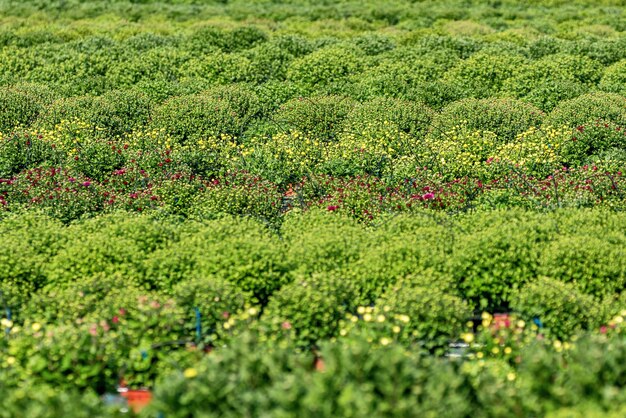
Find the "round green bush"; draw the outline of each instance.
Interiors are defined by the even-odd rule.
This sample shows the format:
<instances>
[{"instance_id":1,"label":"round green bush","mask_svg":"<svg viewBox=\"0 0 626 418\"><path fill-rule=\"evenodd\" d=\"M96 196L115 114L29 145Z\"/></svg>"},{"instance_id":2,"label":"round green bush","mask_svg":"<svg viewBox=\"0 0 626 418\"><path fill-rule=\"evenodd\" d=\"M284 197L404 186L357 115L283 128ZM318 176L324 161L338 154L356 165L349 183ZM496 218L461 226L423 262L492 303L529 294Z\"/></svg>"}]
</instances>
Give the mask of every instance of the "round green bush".
<instances>
[{"instance_id":1,"label":"round green bush","mask_svg":"<svg viewBox=\"0 0 626 418\"><path fill-rule=\"evenodd\" d=\"M152 102L148 96L137 90L133 89L128 89L124 90L115 90L109 91L97 98L92 102L92 106L85 121L96 127L104 129L104 134L109 137L120 136L135 129L139 129L147 124L151 113Z\"/></svg>"},{"instance_id":2,"label":"round green bush","mask_svg":"<svg viewBox=\"0 0 626 418\"><path fill-rule=\"evenodd\" d=\"M373 33L369 33L360 36L353 40L357 47L364 51L366 55L378 55L394 49L395 47L393 40L386 36Z\"/></svg>"},{"instance_id":3,"label":"round green bush","mask_svg":"<svg viewBox=\"0 0 626 418\"><path fill-rule=\"evenodd\" d=\"M298 83L310 88L318 88L336 83L345 82L349 76L359 73L362 67L362 63L360 58L353 50L336 46L331 46L312 52L312 53L294 60L289 67L287 74L287 79Z\"/></svg>"},{"instance_id":4,"label":"round green bush","mask_svg":"<svg viewBox=\"0 0 626 418\"><path fill-rule=\"evenodd\" d=\"M472 315L472 310L467 303L457 296L448 293L433 283L429 285L417 286L401 281L386 291L375 304L385 310L387 306L390 315L407 315L409 319L406 331L411 341L417 341L420 346L432 351L436 351L447 348L448 344L461 333L467 321Z\"/></svg>"},{"instance_id":5,"label":"round green bush","mask_svg":"<svg viewBox=\"0 0 626 418\"><path fill-rule=\"evenodd\" d=\"M572 166L582 165L584 163L592 161L591 157L601 157L610 160L615 157L619 157L619 153L626 148L626 125L621 126L611 122L599 121L584 124L577 127L570 139L563 144L560 153L565 164Z\"/></svg>"},{"instance_id":6,"label":"round green bush","mask_svg":"<svg viewBox=\"0 0 626 418\"><path fill-rule=\"evenodd\" d=\"M503 89L506 93L518 98L524 99L544 110L551 110L562 101L574 98L585 92L599 81L601 73L601 67L597 62L585 57L566 55L550 55L514 69L512 76L504 82Z\"/></svg>"},{"instance_id":7,"label":"round green bush","mask_svg":"<svg viewBox=\"0 0 626 418\"><path fill-rule=\"evenodd\" d=\"M348 280L340 276L326 275L313 275L312 277L299 279L285 286L273 294L263 314L262 321L267 324L269 328L278 331L292 328L298 345L308 347L320 341L336 336L339 330L339 322L345 318L346 313L353 311L356 307L357 295L354 285Z\"/></svg>"},{"instance_id":8,"label":"round green bush","mask_svg":"<svg viewBox=\"0 0 626 418\"><path fill-rule=\"evenodd\" d=\"M350 98L338 96L318 96L320 97L302 98L298 98L290 100L283 104L274 114L273 118L275 122L281 129L291 131L299 131L312 136L318 139L328 141L335 140L339 134L343 131L343 123L346 118L355 105L355 102Z\"/></svg>"},{"instance_id":9,"label":"round green bush","mask_svg":"<svg viewBox=\"0 0 626 418\"><path fill-rule=\"evenodd\" d=\"M211 136L218 136L223 134L236 136L241 135L258 112L258 99L254 93L239 86L230 86L207 90L199 94L178 96L171 98L155 109L150 126L157 129L164 129L181 143Z\"/></svg>"},{"instance_id":10,"label":"round green bush","mask_svg":"<svg viewBox=\"0 0 626 418\"><path fill-rule=\"evenodd\" d=\"M373 125L394 125L398 130L420 138L424 137L430 128L434 113L430 108L422 103L398 99L384 98L377 98L355 106L349 114L345 122L345 129L358 134L364 129Z\"/></svg>"},{"instance_id":11,"label":"round green bush","mask_svg":"<svg viewBox=\"0 0 626 418\"><path fill-rule=\"evenodd\" d=\"M63 98L56 100L48 105L41 113L36 121L35 126L40 129L53 129L64 121L69 121L78 120L82 122L87 122L90 116L90 112L96 99L91 96L76 96L68 98Z\"/></svg>"},{"instance_id":12,"label":"round green bush","mask_svg":"<svg viewBox=\"0 0 626 418\"><path fill-rule=\"evenodd\" d=\"M624 245L624 239L613 239L609 241L603 237L597 236L569 235L571 236L563 236L552 242L546 247L539 260L538 273L551 278L565 282L573 282L582 292L599 297L610 295L622 290L626 284L626 252Z\"/></svg>"},{"instance_id":13,"label":"round green bush","mask_svg":"<svg viewBox=\"0 0 626 418\"><path fill-rule=\"evenodd\" d=\"M531 127L537 127L541 125L545 114L537 108L527 103L513 99L473 99L469 98L449 104L434 118L432 132L435 137L444 136L456 126L471 131L489 131L495 133L501 142L509 142L517 135L527 130Z\"/></svg>"},{"instance_id":14,"label":"round green bush","mask_svg":"<svg viewBox=\"0 0 626 418\"><path fill-rule=\"evenodd\" d=\"M172 297L176 302L187 314L187 325L189 336L199 332L200 335L196 335L196 340L200 339L207 342L218 325L244 308L246 301L250 300L250 296L241 291L238 287L222 279L215 277L207 277L193 276L185 279L174 286L171 291ZM198 321L200 325L199 331L197 327Z\"/></svg>"},{"instance_id":15,"label":"round green bush","mask_svg":"<svg viewBox=\"0 0 626 418\"><path fill-rule=\"evenodd\" d=\"M12 130L19 127L28 127L33 123L44 109L47 104L52 101L52 94L46 87L32 84L21 84L13 86L5 86L0 88L0 133L8 133Z\"/></svg>"},{"instance_id":16,"label":"round green bush","mask_svg":"<svg viewBox=\"0 0 626 418\"><path fill-rule=\"evenodd\" d=\"M606 68L599 84L600 89L606 92L618 93L626 97L626 58Z\"/></svg>"},{"instance_id":17,"label":"round green bush","mask_svg":"<svg viewBox=\"0 0 626 418\"><path fill-rule=\"evenodd\" d=\"M523 317L529 320L537 318L553 337L563 340L568 339L576 333L582 330L590 330L601 324L604 319L597 300L593 296L583 293L576 285L545 277L540 277L525 285L513 297L511 307Z\"/></svg>"},{"instance_id":18,"label":"round green bush","mask_svg":"<svg viewBox=\"0 0 626 418\"><path fill-rule=\"evenodd\" d=\"M523 56L506 53L491 53L482 51L473 55L469 58L459 63L445 74L445 80L450 81L462 86L468 96L475 97L489 97L499 92L502 88L504 83L513 73L515 69L523 65L526 61Z\"/></svg>"},{"instance_id":19,"label":"round green bush","mask_svg":"<svg viewBox=\"0 0 626 418\"><path fill-rule=\"evenodd\" d=\"M291 280L289 262L284 255L284 248L280 241L261 224L250 219L225 217L220 219L205 222L183 236L177 243L154 252L144 260L146 283L152 288L166 290L183 281L190 276L224 279L251 295L255 302L265 304L272 293Z\"/></svg>"},{"instance_id":20,"label":"round green bush","mask_svg":"<svg viewBox=\"0 0 626 418\"><path fill-rule=\"evenodd\" d=\"M546 124L554 126L568 126L573 128L600 120L612 122L622 127L626 126L626 97L613 93L599 93L591 93L560 103L545 119Z\"/></svg>"},{"instance_id":21,"label":"round green bush","mask_svg":"<svg viewBox=\"0 0 626 418\"><path fill-rule=\"evenodd\" d=\"M314 273L329 272L349 265L360 257L361 252L366 244L366 231L352 219L336 214L315 210L311 210L304 214L289 216L285 220L281 229L283 238L288 247L285 257L296 272L306 275Z\"/></svg>"},{"instance_id":22,"label":"round green bush","mask_svg":"<svg viewBox=\"0 0 626 418\"><path fill-rule=\"evenodd\" d=\"M479 309L495 312L506 310L512 294L527 282L536 276L541 254L548 236L540 218L525 219L524 212L510 213L494 212L492 216L484 216L482 226L466 226L467 232L455 240L453 251L446 263L447 270L457 285L461 294Z\"/></svg>"}]
</instances>

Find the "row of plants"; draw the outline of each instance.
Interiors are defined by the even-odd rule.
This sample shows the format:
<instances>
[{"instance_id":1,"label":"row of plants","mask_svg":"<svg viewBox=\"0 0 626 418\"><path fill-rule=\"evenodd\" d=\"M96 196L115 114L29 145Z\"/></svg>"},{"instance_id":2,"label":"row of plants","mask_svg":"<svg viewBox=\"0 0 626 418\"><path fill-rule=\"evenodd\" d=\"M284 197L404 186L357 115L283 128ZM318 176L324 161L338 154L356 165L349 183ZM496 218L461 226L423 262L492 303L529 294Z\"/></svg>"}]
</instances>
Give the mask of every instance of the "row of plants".
<instances>
[{"instance_id":1,"label":"row of plants","mask_svg":"<svg viewBox=\"0 0 626 418\"><path fill-rule=\"evenodd\" d=\"M623 322L608 332L581 335L573 344L550 342L535 336L516 350L513 362L494 352L511 349L509 340L494 344L486 354L479 351L465 358L433 357L405 345L393 343L370 326L348 332L343 338L325 342L315 355L294 350L286 337L266 341L256 332L243 332L226 346L188 364L179 356L176 360L180 369L161 377L152 404L140 413L140 417L251 416L283 416L328 417L341 415L397 417L412 416L491 417L495 416L598 417L621 417L624 412L624 348ZM125 416L117 408L105 406L92 391L82 394L71 388L53 391L35 377L16 389L8 371L3 368L0 392L3 397L3 416L10 417L26 412L34 418L55 417L116 417ZM499 331L489 331L482 334L492 339ZM187 350L186 357L196 357Z\"/></svg>"},{"instance_id":2,"label":"row of plants","mask_svg":"<svg viewBox=\"0 0 626 418\"><path fill-rule=\"evenodd\" d=\"M118 416L120 406L105 407L99 397L121 386L156 388L152 406L142 413L147 416L195 416L208 409L218 416L304 414L331 416L356 408L364 414L402 416L406 412L437 415L442 407L461 417L481 411L485 416L542 414L619 415L623 389L620 328L624 318L624 220L622 214L604 210L566 210L545 213L510 210L473 213L454 217L424 209L406 215L382 213L366 228L333 204L316 209L288 211L279 230L270 230L264 223L238 218L186 222L157 213L131 216L123 212L64 225L55 219L32 212L5 215L2 224L2 329L0 371L8 416L21 409L33 416ZM385 381L397 388L399 369L407 390L386 392ZM478 315L483 309L490 312L515 311L515 315ZM394 366L396 357L413 359L402 366ZM430 188L420 198L432 202ZM360 190L368 179L357 179ZM537 356L544 359L531 367Z\"/></svg>"}]
</instances>

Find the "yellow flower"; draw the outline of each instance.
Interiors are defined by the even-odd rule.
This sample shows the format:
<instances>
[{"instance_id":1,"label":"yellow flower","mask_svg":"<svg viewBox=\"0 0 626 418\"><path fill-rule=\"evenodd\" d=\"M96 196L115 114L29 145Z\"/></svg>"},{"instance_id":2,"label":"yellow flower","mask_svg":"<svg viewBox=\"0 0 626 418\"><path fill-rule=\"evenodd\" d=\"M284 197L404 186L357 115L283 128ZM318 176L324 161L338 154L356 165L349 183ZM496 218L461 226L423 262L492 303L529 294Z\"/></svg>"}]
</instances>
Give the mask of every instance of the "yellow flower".
<instances>
[{"instance_id":1,"label":"yellow flower","mask_svg":"<svg viewBox=\"0 0 626 418\"><path fill-rule=\"evenodd\" d=\"M477 351L476 356L478 359L482 359L484 355L483 352L478 352Z\"/></svg>"},{"instance_id":2,"label":"yellow flower","mask_svg":"<svg viewBox=\"0 0 626 418\"><path fill-rule=\"evenodd\" d=\"M258 312L259 311L255 308L253 307L248 309L248 314L251 316L255 316Z\"/></svg>"},{"instance_id":3,"label":"yellow flower","mask_svg":"<svg viewBox=\"0 0 626 418\"><path fill-rule=\"evenodd\" d=\"M187 368L183 373L185 378L189 378L188 379L196 377L198 374L197 370L194 368Z\"/></svg>"},{"instance_id":4,"label":"yellow flower","mask_svg":"<svg viewBox=\"0 0 626 418\"><path fill-rule=\"evenodd\" d=\"M360 305L357 309L357 313L361 315L363 315L365 312L365 307L361 306Z\"/></svg>"},{"instance_id":5,"label":"yellow flower","mask_svg":"<svg viewBox=\"0 0 626 418\"><path fill-rule=\"evenodd\" d=\"M463 335L462 333L462 338L465 342L469 344L470 343L474 341L474 334L472 333L464 333Z\"/></svg>"},{"instance_id":6,"label":"yellow flower","mask_svg":"<svg viewBox=\"0 0 626 418\"><path fill-rule=\"evenodd\" d=\"M32 329L34 332L38 332L42 327L42 325L36 322L31 325Z\"/></svg>"},{"instance_id":7,"label":"yellow flower","mask_svg":"<svg viewBox=\"0 0 626 418\"><path fill-rule=\"evenodd\" d=\"M494 354L498 354L500 351L501 350L497 347L493 347L491 351Z\"/></svg>"},{"instance_id":8,"label":"yellow flower","mask_svg":"<svg viewBox=\"0 0 626 418\"><path fill-rule=\"evenodd\" d=\"M366 322L370 322L373 319L371 314L368 313L364 315L363 318Z\"/></svg>"},{"instance_id":9,"label":"yellow flower","mask_svg":"<svg viewBox=\"0 0 626 418\"><path fill-rule=\"evenodd\" d=\"M11 328L13 324L13 321L9 320L5 318L4 317L1 321L0 319L0 325L3 327L7 328Z\"/></svg>"},{"instance_id":10,"label":"yellow flower","mask_svg":"<svg viewBox=\"0 0 626 418\"><path fill-rule=\"evenodd\" d=\"M516 379L516 377L515 373L511 372L507 374L507 380L512 381Z\"/></svg>"},{"instance_id":11,"label":"yellow flower","mask_svg":"<svg viewBox=\"0 0 626 418\"><path fill-rule=\"evenodd\" d=\"M8 356L10 357L7 357L6 362L8 366L14 365L16 361L16 358L12 356Z\"/></svg>"},{"instance_id":12,"label":"yellow flower","mask_svg":"<svg viewBox=\"0 0 626 418\"><path fill-rule=\"evenodd\" d=\"M400 333L401 329L400 327L396 325L396 327L395 325L392 329L392 331L395 333Z\"/></svg>"},{"instance_id":13,"label":"yellow flower","mask_svg":"<svg viewBox=\"0 0 626 418\"><path fill-rule=\"evenodd\" d=\"M380 340L381 345L386 346L390 344L391 342L392 341L388 338L384 337Z\"/></svg>"},{"instance_id":14,"label":"yellow flower","mask_svg":"<svg viewBox=\"0 0 626 418\"><path fill-rule=\"evenodd\" d=\"M510 354L512 351L511 347L505 347L504 349L504 353L506 354Z\"/></svg>"},{"instance_id":15,"label":"yellow flower","mask_svg":"<svg viewBox=\"0 0 626 418\"><path fill-rule=\"evenodd\" d=\"M378 315L376 319L378 323L379 322L384 322L385 320L385 316L383 315Z\"/></svg>"}]
</instances>

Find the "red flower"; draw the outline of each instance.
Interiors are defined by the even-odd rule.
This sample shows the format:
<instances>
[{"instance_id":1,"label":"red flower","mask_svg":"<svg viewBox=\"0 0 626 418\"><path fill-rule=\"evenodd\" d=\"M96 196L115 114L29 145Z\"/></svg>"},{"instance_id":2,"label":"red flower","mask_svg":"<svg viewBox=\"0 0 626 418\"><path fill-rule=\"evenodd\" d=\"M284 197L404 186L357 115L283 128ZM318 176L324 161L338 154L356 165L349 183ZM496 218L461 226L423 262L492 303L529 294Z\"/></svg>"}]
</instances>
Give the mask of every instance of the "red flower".
<instances>
[{"instance_id":1,"label":"red flower","mask_svg":"<svg viewBox=\"0 0 626 418\"><path fill-rule=\"evenodd\" d=\"M327 207L327 210L330 211L334 211L338 209L338 206L334 205L331 205Z\"/></svg>"},{"instance_id":2,"label":"red flower","mask_svg":"<svg viewBox=\"0 0 626 418\"><path fill-rule=\"evenodd\" d=\"M435 197L433 193L427 193L422 196L422 199L427 200L435 199L433 198Z\"/></svg>"}]
</instances>

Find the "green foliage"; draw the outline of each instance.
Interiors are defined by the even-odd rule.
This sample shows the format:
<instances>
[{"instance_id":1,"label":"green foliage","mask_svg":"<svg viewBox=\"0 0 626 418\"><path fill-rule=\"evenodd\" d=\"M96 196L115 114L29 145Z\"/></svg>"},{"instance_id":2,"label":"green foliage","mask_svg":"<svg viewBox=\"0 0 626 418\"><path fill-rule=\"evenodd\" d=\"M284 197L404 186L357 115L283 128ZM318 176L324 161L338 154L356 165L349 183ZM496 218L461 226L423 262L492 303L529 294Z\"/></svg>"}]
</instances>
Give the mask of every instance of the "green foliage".
<instances>
[{"instance_id":1,"label":"green foliage","mask_svg":"<svg viewBox=\"0 0 626 418\"><path fill-rule=\"evenodd\" d=\"M566 340L582 330L592 329L600 325L603 318L603 313L596 300L593 296L584 293L573 284L564 283L558 280L541 277L523 287L512 303L512 308L526 318L531 319L537 318L550 335L560 340Z\"/></svg>"},{"instance_id":2,"label":"green foliage","mask_svg":"<svg viewBox=\"0 0 626 418\"><path fill-rule=\"evenodd\" d=\"M536 276L542 251L542 244L547 238L545 229L541 227L538 220L525 220L517 218L514 212L510 214L496 212L488 218L484 218L485 223L489 218L492 224L485 224L473 233L460 236L455 242L453 254L446 263L449 273L457 284L462 294L471 301L474 306L491 311L497 311L507 307L512 295L527 282Z\"/></svg>"},{"instance_id":3,"label":"green foliage","mask_svg":"<svg viewBox=\"0 0 626 418\"><path fill-rule=\"evenodd\" d=\"M606 68L599 84L601 90L608 92L618 93L622 95L626 95L626 75L626 59L618 62Z\"/></svg>"},{"instance_id":4,"label":"green foliage","mask_svg":"<svg viewBox=\"0 0 626 418\"><path fill-rule=\"evenodd\" d=\"M7 134L12 130L21 127L26 127L32 124L52 98L52 94L45 86L32 84L19 84L10 87L6 86L0 88L0 132Z\"/></svg>"},{"instance_id":5,"label":"green foliage","mask_svg":"<svg viewBox=\"0 0 626 418\"><path fill-rule=\"evenodd\" d=\"M211 89L199 94L173 97L154 110L151 126L156 129L164 129L181 143L196 139L222 135L241 135L258 111L258 100L254 94L242 87L236 86Z\"/></svg>"},{"instance_id":6,"label":"green foliage","mask_svg":"<svg viewBox=\"0 0 626 418\"><path fill-rule=\"evenodd\" d=\"M620 237L607 240L603 237L578 235L563 237L550 243L542 254L538 270L540 274L565 282L572 282L585 293L600 297L614 293L622 289L626 281L626 264L624 260L624 238Z\"/></svg>"},{"instance_id":7,"label":"green foliage","mask_svg":"<svg viewBox=\"0 0 626 418\"><path fill-rule=\"evenodd\" d=\"M601 120L607 122L612 122L622 127L626 125L626 98L620 95L612 93L589 93L581 96L577 98L565 101L555 108L547 118L545 122L554 126L566 125L573 128Z\"/></svg>"},{"instance_id":8,"label":"green foliage","mask_svg":"<svg viewBox=\"0 0 626 418\"><path fill-rule=\"evenodd\" d=\"M280 128L284 130L296 130L326 141L331 141L336 139L343 129L343 123L350 112L355 105L354 101L346 97L336 96L321 96L319 97L303 98L301 97L287 101L276 112L273 118Z\"/></svg>"},{"instance_id":9,"label":"green foliage","mask_svg":"<svg viewBox=\"0 0 626 418\"><path fill-rule=\"evenodd\" d=\"M508 142L518 134L530 128L539 126L542 122L544 115L542 111L531 105L514 99L466 99L447 105L433 121L433 136L443 136L457 124L470 131L489 131L495 133L501 142Z\"/></svg>"},{"instance_id":10,"label":"green foliage","mask_svg":"<svg viewBox=\"0 0 626 418\"><path fill-rule=\"evenodd\" d=\"M306 347L338 335L339 321L343 319L346 313L355 310L358 295L352 282L338 275L314 275L309 278L297 279L273 294L263 314L262 323L267 322L269 328L278 331L291 329L294 334L294 343Z\"/></svg>"},{"instance_id":11,"label":"green foliage","mask_svg":"<svg viewBox=\"0 0 626 418\"><path fill-rule=\"evenodd\" d=\"M403 341L417 341L419 346L431 351L445 350L452 339L459 335L466 322L471 316L472 312L468 305L459 297L447 293L445 289L438 288L436 282L417 286L400 282L387 290L377 302L377 306L382 306L384 311L389 307L388 314L407 315L409 320L405 327L403 336L398 340Z\"/></svg>"},{"instance_id":12,"label":"green foliage","mask_svg":"<svg viewBox=\"0 0 626 418\"><path fill-rule=\"evenodd\" d=\"M356 106L350 113L345 122L346 129L356 133L359 133L373 125L375 129L383 129L381 125L392 125L397 127L398 131L404 132L420 138L424 136L429 130L434 113L430 108L421 103L397 99L377 98Z\"/></svg>"},{"instance_id":13,"label":"green foliage","mask_svg":"<svg viewBox=\"0 0 626 418\"><path fill-rule=\"evenodd\" d=\"M516 68L520 67L525 63L525 59L521 56L508 53L499 52L498 54L486 52L478 52L466 60L461 61L452 69L446 73L445 77L446 81L451 81L461 86L466 91L468 96L482 98L496 94L502 89L504 81L509 78Z\"/></svg>"},{"instance_id":14,"label":"green foliage","mask_svg":"<svg viewBox=\"0 0 626 418\"><path fill-rule=\"evenodd\" d=\"M345 83L348 77L361 71L362 63L355 51L337 46L331 46L320 49L293 61L289 67L287 74L287 79L301 84L310 89L317 89L336 84Z\"/></svg>"}]
</instances>

